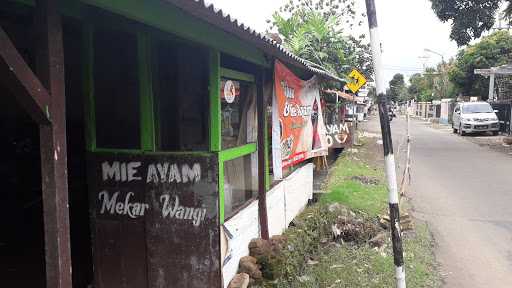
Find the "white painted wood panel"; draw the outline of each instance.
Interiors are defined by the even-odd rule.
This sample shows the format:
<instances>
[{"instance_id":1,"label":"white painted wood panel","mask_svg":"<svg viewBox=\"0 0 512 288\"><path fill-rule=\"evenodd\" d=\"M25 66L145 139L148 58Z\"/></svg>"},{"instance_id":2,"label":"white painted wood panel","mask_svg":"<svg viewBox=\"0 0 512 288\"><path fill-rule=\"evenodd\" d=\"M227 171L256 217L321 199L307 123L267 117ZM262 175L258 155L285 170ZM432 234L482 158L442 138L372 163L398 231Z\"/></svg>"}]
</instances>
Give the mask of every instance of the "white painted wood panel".
<instances>
[{"instance_id":1,"label":"white painted wood panel","mask_svg":"<svg viewBox=\"0 0 512 288\"><path fill-rule=\"evenodd\" d=\"M293 219L302 211L312 197L313 193L313 164L308 164L296 171L270 190L267 194L267 206L269 230L269 235L281 235ZM258 213L258 201L255 201L223 224L224 235L227 240L227 251L222 270L224 279L224 287L226 287L237 272L240 258L249 254L248 245L252 239L260 237L260 231Z\"/></svg>"},{"instance_id":2,"label":"white painted wood panel","mask_svg":"<svg viewBox=\"0 0 512 288\"><path fill-rule=\"evenodd\" d=\"M222 271L224 279L224 288L228 285L230 280L236 275L240 258L249 254L248 244L252 239L260 237L260 230L258 218L258 202L254 200L249 206L242 210L230 219L224 223L224 230L227 240L227 254L224 260Z\"/></svg>"},{"instance_id":3,"label":"white painted wood panel","mask_svg":"<svg viewBox=\"0 0 512 288\"><path fill-rule=\"evenodd\" d=\"M286 216L286 220L287 226L304 208L307 204L309 199L312 199L313 193L313 164L309 164L296 171L285 180L284 187L286 208L285 212Z\"/></svg>"},{"instance_id":4,"label":"white painted wood panel","mask_svg":"<svg viewBox=\"0 0 512 288\"><path fill-rule=\"evenodd\" d=\"M269 232L270 236L279 235L283 233L287 226L285 214L285 204L284 187L283 183L278 184L272 190L267 193L267 206L268 220Z\"/></svg>"}]
</instances>

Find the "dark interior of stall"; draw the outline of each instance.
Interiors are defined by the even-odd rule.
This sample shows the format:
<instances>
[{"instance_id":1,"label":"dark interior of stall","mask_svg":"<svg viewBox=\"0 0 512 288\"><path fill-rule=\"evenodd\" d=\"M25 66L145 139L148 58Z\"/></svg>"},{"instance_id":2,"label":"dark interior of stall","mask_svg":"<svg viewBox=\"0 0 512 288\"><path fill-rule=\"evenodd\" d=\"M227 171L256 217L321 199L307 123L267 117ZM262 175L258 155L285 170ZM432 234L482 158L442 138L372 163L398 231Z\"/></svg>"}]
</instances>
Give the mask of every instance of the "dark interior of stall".
<instances>
[{"instance_id":1,"label":"dark interior of stall","mask_svg":"<svg viewBox=\"0 0 512 288\"><path fill-rule=\"evenodd\" d=\"M0 287L45 287L45 267L43 209L42 204L39 144L39 131L38 126L18 104L8 88L7 83L0 82L0 128L1 134L0 139L0 178L4 180L2 186L0 196L2 207L0 211L0 262ZM31 47L33 36L22 29L33 22L28 14L12 15L0 10L0 25L8 34L27 63L33 68L35 63Z\"/></svg>"},{"instance_id":2,"label":"dark interior of stall","mask_svg":"<svg viewBox=\"0 0 512 288\"><path fill-rule=\"evenodd\" d=\"M0 287L28 287L33 288L46 287L44 240L44 220L41 181L40 145L38 124L32 120L17 102L7 83L0 81L0 132L0 179L4 179L0 195L0 202L3 206L0 210L0 242ZM81 29L77 23L68 20L64 22L64 40L66 63L66 90L69 204L73 282L73 287L86 287L92 283L92 266L85 163L84 119L83 114L81 47ZM30 67L35 72L35 33L33 27L33 18L30 10L7 5L0 7L0 24Z\"/></svg>"},{"instance_id":3,"label":"dark interior of stall","mask_svg":"<svg viewBox=\"0 0 512 288\"><path fill-rule=\"evenodd\" d=\"M158 37L159 33L155 33L152 54L152 68L153 84L152 88L155 101L155 108L157 134L157 149L163 151L209 151L208 140L209 135L208 122L209 107L208 102L209 95L208 88L209 77L208 72L208 50L202 47L179 41L166 39L162 37Z\"/></svg>"},{"instance_id":4,"label":"dark interior of stall","mask_svg":"<svg viewBox=\"0 0 512 288\"><path fill-rule=\"evenodd\" d=\"M82 29L80 23L67 19L63 24L63 40L65 57L66 99L67 150L69 205L73 283L73 287L86 288L93 282L93 274L90 223L89 218L89 206L86 170L86 146L85 141L84 108L83 59Z\"/></svg>"},{"instance_id":5,"label":"dark interior of stall","mask_svg":"<svg viewBox=\"0 0 512 288\"><path fill-rule=\"evenodd\" d=\"M3 208L0 211L0 272L0 287L45 287L44 244L44 237L43 216L41 198L41 182L38 127L19 106L4 85L0 83L0 108L0 128L2 132L0 143L0 176L3 181L0 197Z\"/></svg>"}]
</instances>

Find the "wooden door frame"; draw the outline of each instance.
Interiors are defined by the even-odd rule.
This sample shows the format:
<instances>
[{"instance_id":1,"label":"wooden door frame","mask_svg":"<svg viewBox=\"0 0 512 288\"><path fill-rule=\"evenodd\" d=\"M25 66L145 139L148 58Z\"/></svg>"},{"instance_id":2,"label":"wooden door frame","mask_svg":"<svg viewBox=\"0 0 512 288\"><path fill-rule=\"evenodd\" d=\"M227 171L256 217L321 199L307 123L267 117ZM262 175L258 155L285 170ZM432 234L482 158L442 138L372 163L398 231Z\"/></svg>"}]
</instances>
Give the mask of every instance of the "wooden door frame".
<instances>
[{"instance_id":1,"label":"wooden door frame","mask_svg":"<svg viewBox=\"0 0 512 288\"><path fill-rule=\"evenodd\" d=\"M35 16L37 30L37 53L36 58L38 70L36 75L29 67L15 47L4 30L0 26L0 79L11 92L22 107L39 126L41 163L43 209L45 240L46 286L54 288L72 288L68 193L66 131L64 59L61 18L57 10L58 0L38 0L36 5Z\"/></svg>"}]
</instances>

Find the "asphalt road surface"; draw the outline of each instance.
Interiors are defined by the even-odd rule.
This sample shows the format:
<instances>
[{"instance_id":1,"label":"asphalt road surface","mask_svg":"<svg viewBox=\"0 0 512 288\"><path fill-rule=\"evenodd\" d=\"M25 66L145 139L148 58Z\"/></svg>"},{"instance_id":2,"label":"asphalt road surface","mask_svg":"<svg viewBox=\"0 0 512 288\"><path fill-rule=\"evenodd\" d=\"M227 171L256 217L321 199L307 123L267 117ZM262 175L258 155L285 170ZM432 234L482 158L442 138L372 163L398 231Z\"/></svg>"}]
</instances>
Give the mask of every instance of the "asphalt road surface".
<instances>
[{"instance_id":1,"label":"asphalt road surface","mask_svg":"<svg viewBox=\"0 0 512 288\"><path fill-rule=\"evenodd\" d=\"M453 134L447 129L435 130L422 121L411 120L412 150L412 185L409 193L414 209L414 216L427 222L436 240L436 255L444 281L444 287L453 288L462 287L466 288L481 287L512 287L512 157L508 154L492 151L487 147L481 147L460 136ZM395 119L392 123L395 148L405 138L405 119ZM378 120L374 119L368 123L368 129L379 132Z\"/></svg>"}]
</instances>

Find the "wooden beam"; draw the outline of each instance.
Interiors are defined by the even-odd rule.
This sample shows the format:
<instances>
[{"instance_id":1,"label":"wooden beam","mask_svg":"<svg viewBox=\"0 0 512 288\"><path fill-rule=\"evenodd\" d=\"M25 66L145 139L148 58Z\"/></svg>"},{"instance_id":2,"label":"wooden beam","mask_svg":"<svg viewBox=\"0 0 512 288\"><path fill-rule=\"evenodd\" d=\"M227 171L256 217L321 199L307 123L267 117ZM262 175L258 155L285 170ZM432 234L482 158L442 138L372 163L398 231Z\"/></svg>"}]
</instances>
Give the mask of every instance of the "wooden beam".
<instances>
[{"instance_id":1,"label":"wooden beam","mask_svg":"<svg viewBox=\"0 0 512 288\"><path fill-rule=\"evenodd\" d=\"M47 287L58 288L72 288L70 241L70 234L68 204L66 124L64 58L61 19L57 9L58 0L36 0L35 22L38 40L38 46L36 60L37 74L50 93L51 97L50 114L53 125L40 125L41 162L42 166L42 191L45 231L45 239Z\"/></svg>"},{"instance_id":2,"label":"wooden beam","mask_svg":"<svg viewBox=\"0 0 512 288\"><path fill-rule=\"evenodd\" d=\"M226 68L221 68L220 71L221 77L229 78L230 79L243 81L250 82L255 82L255 78L253 75L246 73Z\"/></svg>"},{"instance_id":3,"label":"wooden beam","mask_svg":"<svg viewBox=\"0 0 512 288\"><path fill-rule=\"evenodd\" d=\"M221 136L221 114L220 83L220 52L214 49L210 49L209 54L209 95L210 117L210 127L209 131L210 145L210 151L222 151Z\"/></svg>"},{"instance_id":4,"label":"wooden beam","mask_svg":"<svg viewBox=\"0 0 512 288\"><path fill-rule=\"evenodd\" d=\"M261 233L261 237L264 239L269 239L268 220L266 197L266 182L267 178L265 172L266 161L265 148L265 125L266 109L264 93L264 70L262 69L258 73L256 82L257 88L257 119L258 125L257 129L258 161L258 210Z\"/></svg>"},{"instance_id":5,"label":"wooden beam","mask_svg":"<svg viewBox=\"0 0 512 288\"><path fill-rule=\"evenodd\" d=\"M50 98L46 88L41 83L19 53L5 31L0 26L0 80L4 86L8 88L17 99L21 106L23 107L33 120L40 124L49 124L48 114L49 110L49 104Z\"/></svg>"}]
</instances>

